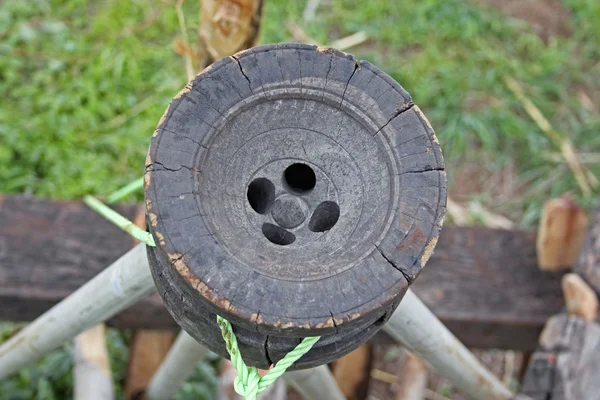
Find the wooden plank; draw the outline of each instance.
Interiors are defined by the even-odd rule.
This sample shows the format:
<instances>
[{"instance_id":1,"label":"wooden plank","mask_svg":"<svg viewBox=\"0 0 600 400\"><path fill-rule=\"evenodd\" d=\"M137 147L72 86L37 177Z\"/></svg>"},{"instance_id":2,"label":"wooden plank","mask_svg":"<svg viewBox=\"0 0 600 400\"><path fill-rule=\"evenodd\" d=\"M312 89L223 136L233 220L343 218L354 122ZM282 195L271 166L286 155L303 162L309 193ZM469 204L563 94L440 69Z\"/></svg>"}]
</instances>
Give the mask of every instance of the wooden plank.
<instances>
[{"instance_id":1,"label":"wooden plank","mask_svg":"<svg viewBox=\"0 0 600 400\"><path fill-rule=\"evenodd\" d=\"M473 227L469 228L445 227L442 232L435 252L413 287L414 291L467 346L482 348L503 348L525 350L535 350L537 339L547 319L561 311L563 304L560 282L562 273L538 271L535 250L535 232L507 231ZM5 196L0 202L0 320L27 321L34 319L91 278L130 248L132 239L81 203L44 200L17 196ZM110 325L131 328L162 329L178 329L158 297L149 297L109 321ZM138 212L137 206L128 205L115 207L118 211L131 218Z\"/></svg>"}]
</instances>

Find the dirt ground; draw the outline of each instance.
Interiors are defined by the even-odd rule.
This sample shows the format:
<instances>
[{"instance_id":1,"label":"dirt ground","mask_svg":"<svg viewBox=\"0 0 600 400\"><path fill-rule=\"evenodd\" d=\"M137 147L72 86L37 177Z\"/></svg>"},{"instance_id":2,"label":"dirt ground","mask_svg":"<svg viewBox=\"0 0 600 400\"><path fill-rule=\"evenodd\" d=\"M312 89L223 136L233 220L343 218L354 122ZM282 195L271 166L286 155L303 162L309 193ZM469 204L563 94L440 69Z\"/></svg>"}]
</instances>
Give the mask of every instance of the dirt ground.
<instances>
[{"instance_id":1,"label":"dirt ground","mask_svg":"<svg viewBox=\"0 0 600 400\"><path fill-rule=\"evenodd\" d=\"M507 15L527 22L532 26L540 37L547 43L549 38L556 35L565 36L571 36L571 31L569 25L570 13L559 0L475 0L475 2L487 6L498 9Z\"/></svg>"}]
</instances>

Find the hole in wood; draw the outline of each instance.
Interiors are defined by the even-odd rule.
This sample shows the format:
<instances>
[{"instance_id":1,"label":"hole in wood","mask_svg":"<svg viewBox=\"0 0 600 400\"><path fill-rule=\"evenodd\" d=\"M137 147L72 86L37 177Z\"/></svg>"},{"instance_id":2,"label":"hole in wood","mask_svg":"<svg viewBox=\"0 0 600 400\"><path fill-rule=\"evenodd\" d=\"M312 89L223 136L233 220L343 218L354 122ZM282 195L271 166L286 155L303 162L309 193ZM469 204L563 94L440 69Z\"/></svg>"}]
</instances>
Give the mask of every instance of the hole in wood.
<instances>
[{"instance_id":1,"label":"hole in wood","mask_svg":"<svg viewBox=\"0 0 600 400\"><path fill-rule=\"evenodd\" d=\"M338 204L332 201L326 201L319 204L315 210L309 222L309 230L316 232L324 232L330 230L337 222L339 218L340 214L340 210Z\"/></svg>"},{"instance_id":2,"label":"hole in wood","mask_svg":"<svg viewBox=\"0 0 600 400\"><path fill-rule=\"evenodd\" d=\"M257 178L249 184L247 192L247 198L250 205L258 214L266 214L269 210L273 203L275 198L275 188L272 182L265 178Z\"/></svg>"},{"instance_id":3,"label":"hole in wood","mask_svg":"<svg viewBox=\"0 0 600 400\"><path fill-rule=\"evenodd\" d=\"M294 242L296 238L294 234L280 227L270 223L264 223L262 227L262 231L265 237L271 242L275 244L284 246L290 244Z\"/></svg>"},{"instance_id":4,"label":"hole in wood","mask_svg":"<svg viewBox=\"0 0 600 400\"><path fill-rule=\"evenodd\" d=\"M299 195L308 193L315 187L316 181L316 177L314 172L310 166L302 163L294 163L285 169L284 174L284 180L283 178L284 185L289 191Z\"/></svg>"}]
</instances>

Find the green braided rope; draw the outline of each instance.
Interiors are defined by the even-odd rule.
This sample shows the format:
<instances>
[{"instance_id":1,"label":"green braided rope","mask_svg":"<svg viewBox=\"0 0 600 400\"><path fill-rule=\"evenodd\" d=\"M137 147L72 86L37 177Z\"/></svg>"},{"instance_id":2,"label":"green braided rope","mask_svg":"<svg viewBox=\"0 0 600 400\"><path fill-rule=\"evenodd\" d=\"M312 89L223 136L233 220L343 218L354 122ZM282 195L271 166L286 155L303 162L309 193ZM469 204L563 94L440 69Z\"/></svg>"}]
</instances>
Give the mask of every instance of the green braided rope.
<instances>
[{"instance_id":1,"label":"green braided rope","mask_svg":"<svg viewBox=\"0 0 600 400\"><path fill-rule=\"evenodd\" d=\"M217 314L217 322L221 330L222 336L226 344L226 349L230 355L231 361L238 374L234 381L234 388L236 392L247 400L256 400L258 395L274 382L295 362L308 352L321 337L307 337L297 346L272 367L266 375L261 378L256 368L246 366L241 355L233 329L229 321ZM89 207L126 232L141 242L152 247L156 246L152 235L138 226L97 199L89 195L84 197L84 201ZM143 178L131 183L111 194L108 198L111 203L130 193L143 187Z\"/></svg>"},{"instance_id":2,"label":"green braided rope","mask_svg":"<svg viewBox=\"0 0 600 400\"><path fill-rule=\"evenodd\" d=\"M114 203L119 200L131 193L132 193L143 188L144 184L144 179L145 178L141 177L114 192L108 196L107 201L110 204Z\"/></svg>"},{"instance_id":3,"label":"green braided rope","mask_svg":"<svg viewBox=\"0 0 600 400\"><path fill-rule=\"evenodd\" d=\"M131 235L136 239L151 247L155 247L154 239L150 233L139 227L120 214L104 204L100 201L92 196L88 195L84 197L84 201L88 206L114 224Z\"/></svg>"},{"instance_id":4,"label":"green braided rope","mask_svg":"<svg viewBox=\"0 0 600 400\"><path fill-rule=\"evenodd\" d=\"M247 400L256 400L257 396L280 377L290 366L308 352L321 337L307 337L297 346L271 368L266 375L261 378L256 367L247 367L242 358L233 329L229 321L217 315L217 321L222 333L223 338L226 344L227 351L230 355L232 363L238 374L234 381L234 388L236 392Z\"/></svg>"}]
</instances>

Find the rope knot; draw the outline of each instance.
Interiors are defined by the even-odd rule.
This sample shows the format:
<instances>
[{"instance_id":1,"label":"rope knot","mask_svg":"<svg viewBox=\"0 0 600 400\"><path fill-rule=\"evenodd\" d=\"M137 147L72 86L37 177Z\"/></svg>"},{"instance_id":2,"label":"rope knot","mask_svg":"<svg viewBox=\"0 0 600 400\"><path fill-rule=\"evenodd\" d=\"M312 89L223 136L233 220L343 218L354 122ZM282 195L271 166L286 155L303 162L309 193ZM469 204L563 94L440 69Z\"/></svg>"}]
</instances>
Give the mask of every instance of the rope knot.
<instances>
[{"instance_id":1,"label":"rope knot","mask_svg":"<svg viewBox=\"0 0 600 400\"><path fill-rule=\"evenodd\" d=\"M225 342L226 348L230 356L232 364L238 373L234 381L234 388L236 392L247 400L256 400L257 396L284 373L290 366L310 350L319 339L321 337L306 337L302 341L295 349L290 352L272 367L266 375L261 378L256 367L247 367L244 362L240 353L236 338L231 323L217 314L217 323L221 330L222 336Z\"/></svg>"},{"instance_id":2,"label":"rope knot","mask_svg":"<svg viewBox=\"0 0 600 400\"><path fill-rule=\"evenodd\" d=\"M238 374L234 381L234 388L237 393L242 396L247 400L252 400L256 399L259 393L259 385L261 378L259 374L257 369L253 367L250 368L246 367L248 372L245 374L237 372Z\"/></svg>"}]
</instances>

